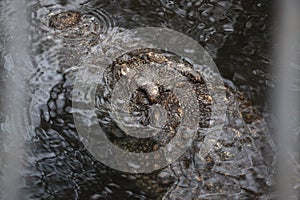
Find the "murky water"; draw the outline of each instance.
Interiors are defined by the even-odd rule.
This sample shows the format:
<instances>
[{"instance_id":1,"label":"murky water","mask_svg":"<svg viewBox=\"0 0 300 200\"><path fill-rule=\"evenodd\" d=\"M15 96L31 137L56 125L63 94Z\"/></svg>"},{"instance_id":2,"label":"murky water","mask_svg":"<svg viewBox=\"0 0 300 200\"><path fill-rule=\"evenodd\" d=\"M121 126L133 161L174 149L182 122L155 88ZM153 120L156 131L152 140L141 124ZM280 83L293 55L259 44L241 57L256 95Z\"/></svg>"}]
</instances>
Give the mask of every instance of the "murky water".
<instances>
[{"instance_id":1,"label":"murky water","mask_svg":"<svg viewBox=\"0 0 300 200\"><path fill-rule=\"evenodd\" d=\"M82 0L70 1L56 0L32 1L28 0L26 4L28 27L28 36L24 37L26 50L24 58L14 58L15 52L9 48L13 40L10 35L15 30L5 31L12 15L19 12L13 10L14 4L3 1L1 5L0 62L1 108L13 101L14 95L5 95L10 88L18 88L24 96L10 105L17 105L13 110L19 110L19 115L24 134L17 134L16 138L24 143L25 155L20 159L16 168L20 175L13 184L20 193L21 199L219 199L223 198L238 199L270 199L272 195L274 160L274 146L267 122L269 116L266 101L266 90L273 87L274 79L268 72L272 60L270 50L272 25L270 20L271 6L264 1L241 0L237 1L190 1L144 0L104 1ZM107 41L117 41L115 34L129 29L148 26L169 28L184 33L200 43L213 58L228 88L226 101L228 105L227 116L225 126L219 135L199 133L191 149L169 167L149 174L133 174L117 171L106 166L96 159L85 147L77 132L73 117L72 102L72 92L77 71L88 65L103 67L103 54L109 53L119 46L109 46ZM1 119L0 152L13 152L10 146L5 145L4 137L14 123L15 115L9 116L10 107L1 111ZM75 20L74 25L70 22L69 27L60 27L60 22L50 22L58 13L71 10L82 15L79 23ZM22 87L12 87L7 83L16 82L18 76L22 76ZM118 132L104 119L103 123L110 132ZM22 60L26 65L14 65L10 63L16 60ZM3 169L3 173L7 172L15 160ZM251 103L234 90L241 91ZM112 63L108 55L105 63Z\"/></svg>"}]
</instances>

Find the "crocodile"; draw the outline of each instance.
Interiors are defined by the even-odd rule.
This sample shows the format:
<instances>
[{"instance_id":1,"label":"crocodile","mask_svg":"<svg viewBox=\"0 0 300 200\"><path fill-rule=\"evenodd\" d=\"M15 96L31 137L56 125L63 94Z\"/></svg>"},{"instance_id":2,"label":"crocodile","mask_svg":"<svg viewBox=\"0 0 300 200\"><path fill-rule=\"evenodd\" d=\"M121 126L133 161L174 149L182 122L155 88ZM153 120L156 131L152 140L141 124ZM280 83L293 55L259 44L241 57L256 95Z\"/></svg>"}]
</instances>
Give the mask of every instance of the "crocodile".
<instances>
[{"instance_id":1,"label":"crocodile","mask_svg":"<svg viewBox=\"0 0 300 200\"><path fill-rule=\"evenodd\" d=\"M198 199L219 199L223 198L238 199L249 199L264 198L270 194L274 169L274 154L275 148L270 137L268 127L260 111L240 92L229 84L225 84L226 97L224 101L227 106L225 122L220 129L220 134L216 135L202 130L219 122L211 121L211 107L213 100L200 73L194 70L193 65L187 61L169 53L153 49L144 49L124 54L113 61L104 71L107 88L113 88L120 79L127 76L128 71L145 67L156 68L164 67L171 68L187 80L197 97L197 108L199 112L199 118L195 119L198 124L197 133L192 145L179 159L165 168L150 173L132 174L111 169L95 159L85 148L77 134L71 110L72 102L71 92L72 84L66 84L67 72L63 81L52 88L51 97L47 103L50 115L49 120L42 114L41 124L37 131L38 138L46 144L41 145L50 152L55 152L57 158L47 158L39 162L39 170L48 175L53 174L53 169L48 167L58 162L62 165L57 171L62 189L53 184L50 177L43 180L49 194L58 198L74 198L67 194L76 192L77 198L82 199ZM138 153L155 151L167 144L175 136L182 117L182 113L186 112L173 91L166 87L154 81L141 81L137 83L137 89L132 95L127 109L132 115L136 115L138 127L153 126L164 126L159 134L147 139L130 137L110 117L109 107L103 109L102 101L110 101L111 95L102 93L102 89L97 90L97 107L99 122L103 127L111 141L125 150ZM87 54L95 44L99 43L99 24L87 24L89 28L85 29L88 16L75 11L65 11L51 17L48 24L62 40L64 45L60 52L63 69L82 64L79 58ZM77 45L84 50L84 54L71 46ZM64 155L70 159L60 159L59 155ZM59 143L59 148L53 149L55 143ZM67 178L66 173L72 174L71 179Z\"/></svg>"},{"instance_id":2,"label":"crocodile","mask_svg":"<svg viewBox=\"0 0 300 200\"><path fill-rule=\"evenodd\" d=\"M226 119L220 135L211 137L210 133L202 130L210 126L212 98L207 88L204 80L199 73L193 70L193 66L186 61L182 61L174 56L167 55L154 49L143 49L136 52L131 52L118 58L108 69L109 73L105 74L112 89L116 82L129 71L145 65L149 67L153 65L157 68L162 67L170 67L174 68L191 83L197 97L197 101L200 114L197 119L199 124L197 135L192 146L187 153L170 166L170 170L163 169L163 174L173 174L173 179L167 181L169 182L178 177L176 186L166 195L164 199L219 199L223 197L238 199L257 198L268 193L272 171L274 147L270 140L267 125L258 109L253 106L242 93L225 84L226 97L224 100L227 106ZM175 134L183 112L187 112L180 104L174 93L161 85L151 82L140 83L136 92L132 94L129 112L141 114L136 123L143 127L151 123L151 119L156 117L158 122L164 122L159 111L150 112L153 105L159 105L166 109L165 125L162 132L157 136L143 140L124 137L119 137L112 140L115 144L119 145L127 150L140 153L156 150L170 141Z\"/></svg>"}]
</instances>

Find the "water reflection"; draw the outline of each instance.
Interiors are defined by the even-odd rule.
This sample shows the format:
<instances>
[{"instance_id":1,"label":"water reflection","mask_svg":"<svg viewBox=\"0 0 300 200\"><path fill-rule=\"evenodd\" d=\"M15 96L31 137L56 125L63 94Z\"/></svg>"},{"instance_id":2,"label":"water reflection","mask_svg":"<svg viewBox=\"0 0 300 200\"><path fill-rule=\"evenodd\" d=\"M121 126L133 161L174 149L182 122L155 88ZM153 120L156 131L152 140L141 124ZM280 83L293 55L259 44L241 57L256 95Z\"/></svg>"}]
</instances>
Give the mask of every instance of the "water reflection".
<instances>
[{"instance_id":1,"label":"water reflection","mask_svg":"<svg viewBox=\"0 0 300 200\"><path fill-rule=\"evenodd\" d=\"M245 115L261 116L259 110L264 110L264 95L267 88L273 86L273 78L267 71L271 61L268 49L270 42L270 5L262 1L193 1L179 0L169 1L165 0L145 1L134 0L114 1L68 1L58 0L28 1L28 17L30 24L30 62L29 71L25 77L26 81L22 87L29 87L25 91L31 98L31 103L26 102L24 112L30 114L31 125L35 127L34 131L24 125L19 129L28 129L30 133L26 144L29 148L25 157L22 193L25 199L161 199L164 195L165 199L189 199L198 198L205 199L224 198L230 194L232 199L266 197L273 180L269 177L272 172L272 142L268 143L269 138L258 133L268 133L266 121L249 121L239 115L238 109ZM226 82L241 91L259 107L255 108L241 99L237 105L234 98L245 98L228 92L228 102L233 110L229 110L228 125L220 138L211 138L200 135L192 150L172 166L161 171L146 175L142 174L134 175L115 171L103 165L88 153L79 138L73 121L71 104L74 74L84 63L95 63L97 53L101 53L101 42L105 42L106 37L113 37L115 31L146 26L154 26L165 27L185 33L199 42L214 58L223 76L228 79ZM49 20L58 13L70 10L80 12L84 16L79 27L67 27L66 31L49 26ZM5 68L1 67L2 84L13 78L10 60L11 54L7 52L6 40L11 36L1 34L1 64L5 63ZM202 144L204 140L216 140L215 146L206 147ZM6 24L11 15L10 12L2 12L1 18ZM5 114L1 114L2 127L7 124ZM263 162L260 157L255 158L257 151L267 158ZM2 2L1 11L5 11L9 6ZM21 102L26 97L17 97ZM242 138L236 139L240 133ZM4 74L9 74L8 79ZM236 156L229 158L231 154Z\"/></svg>"}]
</instances>

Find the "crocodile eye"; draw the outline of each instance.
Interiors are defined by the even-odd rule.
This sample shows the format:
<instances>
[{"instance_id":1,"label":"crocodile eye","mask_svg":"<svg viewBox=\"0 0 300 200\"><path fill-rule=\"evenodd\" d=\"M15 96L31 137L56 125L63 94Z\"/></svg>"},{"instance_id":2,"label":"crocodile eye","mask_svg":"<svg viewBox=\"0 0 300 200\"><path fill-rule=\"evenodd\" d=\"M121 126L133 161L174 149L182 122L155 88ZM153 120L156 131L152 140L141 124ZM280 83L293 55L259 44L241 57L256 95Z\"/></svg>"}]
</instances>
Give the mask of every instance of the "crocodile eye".
<instances>
[{"instance_id":1,"label":"crocodile eye","mask_svg":"<svg viewBox=\"0 0 300 200\"><path fill-rule=\"evenodd\" d=\"M57 14L50 18L49 22L49 26L55 29L63 30L74 26L78 24L80 20L81 16L81 14L77 12L73 11L66 11Z\"/></svg>"}]
</instances>

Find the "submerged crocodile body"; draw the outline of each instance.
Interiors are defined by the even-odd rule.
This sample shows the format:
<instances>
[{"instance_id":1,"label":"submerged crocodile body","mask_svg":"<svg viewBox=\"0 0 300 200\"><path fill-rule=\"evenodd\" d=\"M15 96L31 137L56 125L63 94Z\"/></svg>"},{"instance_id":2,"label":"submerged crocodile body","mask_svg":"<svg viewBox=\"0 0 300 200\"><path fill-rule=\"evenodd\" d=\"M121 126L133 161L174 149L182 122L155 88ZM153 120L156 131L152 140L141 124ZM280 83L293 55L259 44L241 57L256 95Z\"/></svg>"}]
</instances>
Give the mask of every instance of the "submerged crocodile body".
<instances>
[{"instance_id":1,"label":"submerged crocodile body","mask_svg":"<svg viewBox=\"0 0 300 200\"><path fill-rule=\"evenodd\" d=\"M45 184L52 196L58 198L123 199L218 199L226 198L233 199L253 199L268 196L272 183L272 178L274 167L274 148L269 135L268 128L260 112L239 92L229 86L225 85L226 96L224 100L227 106L226 119L218 135L211 134L202 130L219 122L211 122L211 106L213 101L200 74L193 70L193 66L186 61L168 53L151 49L143 49L121 56L105 69L106 86L113 89L117 81L126 76L128 71L146 66L155 68L166 67L172 68L187 80L192 86L198 100L199 119L195 119L200 125L191 148L179 159L168 167L149 174L131 174L117 171L105 166L95 159L86 150L80 141L72 117L71 109L72 101L71 95L72 85L63 82L53 87L48 105L50 116L49 118L42 116L41 124L37 132L38 137L46 144L42 147L48 152L54 151L57 157L44 160L39 162L38 169L45 174L61 177L59 183L66 188L57 188L51 181L51 176L44 179ZM184 110L175 94L167 88L155 82L141 82L132 97L128 109L131 113L135 113L138 119L138 126L163 126L163 130L156 136L146 139L140 139L129 137L117 127L110 115L109 109L103 109L100 102L109 101L110 95L98 93L99 100L97 105L99 120L113 143L129 151L136 152L146 152L155 151L169 142L176 133ZM62 67L66 69L80 64L80 58L88 53L92 46L99 42L97 30L98 24L85 26L87 17L75 11L68 11L55 15L50 19L49 26L58 32L58 37L62 36L64 45L60 52ZM54 163L62 163L59 171L53 174L53 169L46 166L58 165ZM65 147L54 149L54 143L58 143ZM68 159L60 159L59 155L65 155ZM91 182L85 182L82 177L88 178ZM80 52L74 45L84 50ZM73 174L68 178L65 174ZM68 193L74 195L68 197ZM68 74L64 76L68 79Z\"/></svg>"},{"instance_id":2,"label":"submerged crocodile body","mask_svg":"<svg viewBox=\"0 0 300 200\"><path fill-rule=\"evenodd\" d=\"M169 174L169 183L177 179L176 184L165 197L167 199L216 199L225 198L244 199L262 196L268 193L269 186L271 179L273 161L273 147L268 134L267 124L264 121L259 111L251 105L244 95L225 85L226 96L223 100L227 103L226 119L222 128L220 135L214 135L209 132L214 130L209 128L210 131L203 130L211 125L211 106L214 102L201 75L194 71L192 66L185 62L175 58L175 56L166 56L162 53L148 49L125 54L109 67L110 73L106 74L109 83L113 85L116 82L129 71L143 66L150 67L154 64L156 68L163 67L173 67L182 75L186 77L196 94L200 114L197 119L199 126L196 137L191 148L177 161L171 165L171 167L163 170L163 174ZM133 94L131 103L132 113L139 113L140 117L138 123L142 126L149 124L153 118L160 122L164 120L160 118L160 113L151 112L152 105L159 105L164 107L167 113L163 130L158 137L161 143L157 143L157 138L143 140L129 139L124 136L117 138L115 144L121 144L128 150L136 152L144 152L153 151L170 141L178 129L178 125L183 113L188 111L184 109L172 92L157 83L147 82L141 84L138 90ZM190 103L194 103L191 98ZM216 127L218 122L214 122ZM147 188L147 184L142 186Z\"/></svg>"}]
</instances>

